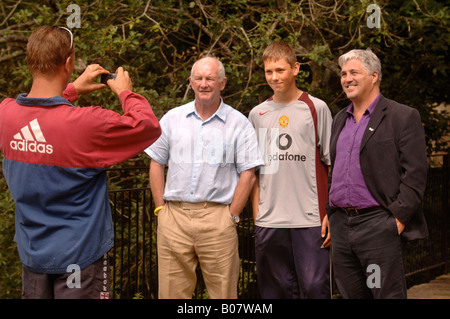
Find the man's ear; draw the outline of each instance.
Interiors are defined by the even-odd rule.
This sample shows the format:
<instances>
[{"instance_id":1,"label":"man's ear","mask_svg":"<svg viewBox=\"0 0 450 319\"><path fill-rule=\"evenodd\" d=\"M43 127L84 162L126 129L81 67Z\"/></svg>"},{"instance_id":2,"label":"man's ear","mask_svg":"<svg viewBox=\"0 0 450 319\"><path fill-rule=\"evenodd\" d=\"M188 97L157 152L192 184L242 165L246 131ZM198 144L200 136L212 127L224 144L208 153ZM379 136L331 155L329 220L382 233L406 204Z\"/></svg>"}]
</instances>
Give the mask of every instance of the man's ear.
<instances>
[{"instance_id":1,"label":"man's ear","mask_svg":"<svg viewBox=\"0 0 450 319\"><path fill-rule=\"evenodd\" d=\"M375 84L378 82L379 75L378 72L374 72L373 74L373 78L372 83Z\"/></svg>"},{"instance_id":2,"label":"man's ear","mask_svg":"<svg viewBox=\"0 0 450 319\"><path fill-rule=\"evenodd\" d=\"M223 91L225 87L227 82L227 78L225 77L224 77L221 84L221 91Z\"/></svg>"},{"instance_id":3,"label":"man's ear","mask_svg":"<svg viewBox=\"0 0 450 319\"><path fill-rule=\"evenodd\" d=\"M296 76L298 75L300 68L300 64L299 62L295 62L293 68L292 67L293 71L293 75Z\"/></svg>"},{"instance_id":4,"label":"man's ear","mask_svg":"<svg viewBox=\"0 0 450 319\"><path fill-rule=\"evenodd\" d=\"M73 73L74 69L74 59L73 55L70 55L66 60L64 66L64 71L70 75Z\"/></svg>"}]
</instances>

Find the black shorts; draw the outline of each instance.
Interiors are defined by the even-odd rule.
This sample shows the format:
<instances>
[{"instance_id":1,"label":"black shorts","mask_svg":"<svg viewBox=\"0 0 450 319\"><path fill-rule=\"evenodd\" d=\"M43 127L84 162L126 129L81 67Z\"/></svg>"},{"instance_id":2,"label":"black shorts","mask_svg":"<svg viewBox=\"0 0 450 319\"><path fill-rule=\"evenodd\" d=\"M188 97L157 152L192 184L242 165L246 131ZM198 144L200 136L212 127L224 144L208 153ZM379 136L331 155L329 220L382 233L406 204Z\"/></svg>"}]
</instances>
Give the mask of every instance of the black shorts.
<instances>
[{"instance_id":1,"label":"black shorts","mask_svg":"<svg viewBox=\"0 0 450 319\"><path fill-rule=\"evenodd\" d=\"M22 274L22 299L109 299L110 295L110 267L107 254L105 255L89 266L81 270L75 265L68 267L68 272L63 274L48 274L32 272L23 267Z\"/></svg>"}]
</instances>

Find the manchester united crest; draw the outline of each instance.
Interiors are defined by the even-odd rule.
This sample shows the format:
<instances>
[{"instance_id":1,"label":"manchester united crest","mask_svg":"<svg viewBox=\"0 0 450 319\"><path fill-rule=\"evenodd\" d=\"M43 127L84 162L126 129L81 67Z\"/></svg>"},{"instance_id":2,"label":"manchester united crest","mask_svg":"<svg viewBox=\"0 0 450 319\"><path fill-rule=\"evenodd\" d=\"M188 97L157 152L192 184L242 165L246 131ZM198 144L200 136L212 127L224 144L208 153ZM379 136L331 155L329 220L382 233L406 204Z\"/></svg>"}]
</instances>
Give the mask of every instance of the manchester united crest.
<instances>
[{"instance_id":1,"label":"manchester united crest","mask_svg":"<svg viewBox=\"0 0 450 319\"><path fill-rule=\"evenodd\" d=\"M279 123L282 128L283 126L283 128L288 126L289 122L289 117L288 117L284 115L279 118Z\"/></svg>"}]
</instances>

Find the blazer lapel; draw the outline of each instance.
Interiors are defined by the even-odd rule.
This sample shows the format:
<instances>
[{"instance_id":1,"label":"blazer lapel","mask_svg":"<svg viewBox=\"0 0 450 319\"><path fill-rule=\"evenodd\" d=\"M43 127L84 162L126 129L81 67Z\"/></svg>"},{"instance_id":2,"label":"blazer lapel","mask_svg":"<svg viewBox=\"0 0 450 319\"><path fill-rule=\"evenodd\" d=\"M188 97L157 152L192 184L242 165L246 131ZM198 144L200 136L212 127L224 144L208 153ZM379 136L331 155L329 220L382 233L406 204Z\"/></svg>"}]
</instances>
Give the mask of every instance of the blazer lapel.
<instances>
[{"instance_id":1,"label":"blazer lapel","mask_svg":"<svg viewBox=\"0 0 450 319\"><path fill-rule=\"evenodd\" d=\"M333 166L336 154L336 149L337 141L342 130L345 124L347 116L346 115L346 111L345 111L348 107L347 105L347 107L336 115L333 121L332 132L330 139L330 155L332 164Z\"/></svg>"},{"instance_id":2,"label":"blazer lapel","mask_svg":"<svg viewBox=\"0 0 450 319\"><path fill-rule=\"evenodd\" d=\"M386 102L386 100L383 95L381 95L377 104L375 107L370 119L367 125L366 129L362 138L360 149L360 153L379 125L384 117L388 105Z\"/></svg>"}]
</instances>

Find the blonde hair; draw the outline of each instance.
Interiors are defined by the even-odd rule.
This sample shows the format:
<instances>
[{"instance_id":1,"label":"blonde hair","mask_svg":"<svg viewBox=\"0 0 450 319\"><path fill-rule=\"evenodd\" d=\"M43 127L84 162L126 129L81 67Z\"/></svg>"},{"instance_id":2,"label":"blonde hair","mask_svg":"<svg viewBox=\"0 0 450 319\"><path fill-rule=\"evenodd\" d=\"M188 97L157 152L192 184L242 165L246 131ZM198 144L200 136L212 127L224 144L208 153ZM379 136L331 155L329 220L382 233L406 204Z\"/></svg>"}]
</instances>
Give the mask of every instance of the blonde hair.
<instances>
[{"instance_id":1,"label":"blonde hair","mask_svg":"<svg viewBox=\"0 0 450 319\"><path fill-rule=\"evenodd\" d=\"M270 60L277 61L284 58L293 68L297 60L297 58L294 49L287 43L283 41L275 41L270 44L265 50L262 57L263 62Z\"/></svg>"}]
</instances>

